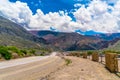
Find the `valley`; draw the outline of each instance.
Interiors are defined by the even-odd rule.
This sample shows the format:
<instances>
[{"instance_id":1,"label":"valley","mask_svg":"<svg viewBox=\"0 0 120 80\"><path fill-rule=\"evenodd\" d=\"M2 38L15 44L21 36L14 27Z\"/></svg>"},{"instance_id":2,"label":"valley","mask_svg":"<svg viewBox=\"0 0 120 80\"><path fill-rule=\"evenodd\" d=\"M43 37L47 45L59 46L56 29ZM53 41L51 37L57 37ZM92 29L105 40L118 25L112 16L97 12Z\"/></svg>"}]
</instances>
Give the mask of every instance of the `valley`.
<instances>
[{"instance_id":1,"label":"valley","mask_svg":"<svg viewBox=\"0 0 120 80\"><path fill-rule=\"evenodd\" d=\"M120 80L120 0L0 0L0 80Z\"/></svg>"},{"instance_id":2,"label":"valley","mask_svg":"<svg viewBox=\"0 0 120 80\"><path fill-rule=\"evenodd\" d=\"M64 51L87 50L98 50L110 47L111 46L120 41L120 37L119 39L120 34L119 33L107 34L109 33L105 34L87 35L83 35L78 33L72 32L58 32L46 30L30 30L28 31L21 26L23 25L17 24L1 16L0 17L0 46L14 46L19 48L23 48L30 49L28 48L38 49L42 48L49 49L51 48L54 51ZM117 48L115 49L120 49L118 48ZM118 45L117 47L119 47Z\"/></svg>"},{"instance_id":3,"label":"valley","mask_svg":"<svg viewBox=\"0 0 120 80\"><path fill-rule=\"evenodd\" d=\"M120 35L119 33L107 34L87 35L83 35L75 32L59 32L47 30L27 30L22 27L22 25L13 22L5 18L1 17L0 18L0 80L51 80L109 80L107 79L114 80L119 80L119 77L117 76L113 73L111 73L107 70L106 69L104 65L96 62L94 62L89 59L84 59L80 57L75 57L77 52L79 53L77 56L82 55L87 52L88 56L93 55L91 54L95 52L105 54L106 52L109 53L115 53L120 54L119 48L120 50ZM73 52L73 56L65 56L70 53ZM120 60L118 60L119 62L119 69L120 67Z\"/></svg>"}]
</instances>

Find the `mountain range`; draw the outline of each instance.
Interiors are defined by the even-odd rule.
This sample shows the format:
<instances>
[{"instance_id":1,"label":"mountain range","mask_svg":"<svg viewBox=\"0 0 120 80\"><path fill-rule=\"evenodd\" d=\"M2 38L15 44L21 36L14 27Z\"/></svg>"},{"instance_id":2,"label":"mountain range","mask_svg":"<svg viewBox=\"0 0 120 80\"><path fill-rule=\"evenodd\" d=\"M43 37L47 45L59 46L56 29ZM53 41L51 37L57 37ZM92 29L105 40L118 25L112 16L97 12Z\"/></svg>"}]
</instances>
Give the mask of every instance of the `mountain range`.
<instances>
[{"instance_id":1,"label":"mountain range","mask_svg":"<svg viewBox=\"0 0 120 80\"><path fill-rule=\"evenodd\" d=\"M120 40L119 37L120 36L119 33L115 34L108 35L109 34L105 34L89 35L82 35L75 32L69 33L61 32L57 32L45 30L43 31L31 31L29 32L37 36L41 37L45 39L48 45L50 45L54 46L59 49L62 50L97 50L105 48L107 48L111 45L113 45L118 41ZM113 36L115 35L116 35L117 36Z\"/></svg>"},{"instance_id":2,"label":"mountain range","mask_svg":"<svg viewBox=\"0 0 120 80\"><path fill-rule=\"evenodd\" d=\"M7 45L14 46L15 46L23 48L33 48L44 47L42 46L49 48L53 48L55 50L63 50L67 51L78 50L97 50L106 48L110 47L114 47L114 45L119 45L120 39L120 33L106 34L100 33L88 35L81 35L80 33L72 32L66 33L68 32L59 32L44 30L34 30L28 31L23 28L20 24L17 24L7 19L0 16L0 45L9 46Z\"/></svg>"}]
</instances>

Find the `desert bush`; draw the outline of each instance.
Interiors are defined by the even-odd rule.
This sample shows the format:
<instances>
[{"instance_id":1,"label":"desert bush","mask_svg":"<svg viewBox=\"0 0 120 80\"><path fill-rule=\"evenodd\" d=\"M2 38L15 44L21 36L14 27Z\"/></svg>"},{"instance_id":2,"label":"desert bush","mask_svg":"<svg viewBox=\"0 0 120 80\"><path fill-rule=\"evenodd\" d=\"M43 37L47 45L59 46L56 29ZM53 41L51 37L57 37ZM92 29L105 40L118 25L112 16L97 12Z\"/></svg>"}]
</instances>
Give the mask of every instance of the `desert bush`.
<instances>
[{"instance_id":1,"label":"desert bush","mask_svg":"<svg viewBox=\"0 0 120 80\"><path fill-rule=\"evenodd\" d=\"M19 53L19 49L17 47L13 46L7 46L7 49L13 52L18 53Z\"/></svg>"},{"instance_id":2,"label":"desert bush","mask_svg":"<svg viewBox=\"0 0 120 80\"><path fill-rule=\"evenodd\" d=\"M51 53L53 51L51 49L45 48L41 48L38 50L42 53Z\"/></svg>"},{"instance_id":3,"label":"desert bush","mask_svg":"<svg viewBox=\"0 0 120 80\"><path fill-rule=\"evenodd\" d=\"M40 56L45 56L45 54L43 53L41 53Z\"/></svg>"},{"instance_id":4,"label":"desert bush","mask_svg":"<svg viewBox=\"0 0 120 80\"><path fill-rule=\"evenodd\" d=\"M77 52L76 51L75 56L80 57L81 56L79 52Z\"/></svg>"},{"instance_id":5,"label":"desert bush","mask_svg":"<svg viewBox=\"0 0 120 80\"><path fill-rule=\"evenodd\" d=\"M2 59L2 55L0 53L0 59Z\"/></svg>"},{"instance_id":6,"label":"desert bush","mask_svg":"<svg viewBox=\"0 0 120 80\"><path fill-rule=\"evenodd\" d=\"M79 52L72 52L66 55L69 56L73 56L80 57L81 55L81 53Z\"/></svg>"},{"instance_id":7,"label":"desert bush","mask_svg":"<svg viewBox=\"0 0 120 80\"><path fill-rule=\"evenodd\" d=\"M93 51L87 51L87 53L89 57L89 60L91 55L92 55Z\"/></svg>"},{"instance_id":8,"label":"desert bush","mask_svg":"<svg viewBox=\"0 0 120 80\"><path fill-rule=\"evenodd\" d=\"M104 53L102 54L111 53L115 53L119 55L120 55L120 51L110 50L106 50L102 52Z\"/></svg>"},{"instance_id":9,"label":"desert bush","mask_svg":"<svg viewBox=\"0 0 120 80\"><path fill-rule=\"evenodd\" d=\"M8 51L6 47L0 47L0 53L3 58L7 60L10 60L12 58L12 54Z\"/></svg>"},{"instance_id":10,"label":"desert bush","mask_svg":"<svg viewBox=\"0 0 120 80\"><path fill-rule=\"evenodd\" d=\"M104 53L102 54L111 53L117 53L117 51L111 50L106 50L102 52Z\"/></svg>"},{"instance_id":11,"label":"desert bush","mask_svg":"<svg viewBox=\"0 0 120 80\"><path fill-rule=\"evenodd\" d=\"M27 55L27 50L23 49L19 51L21 52L25 55Z\"/></svg>"},{"instance_id":12,"label":"desert bush","mask_svg":"<svg viewBox=\"0 0 120 80\"><path fill-rule=\"evenodd\" d=\"M33 49L32 49L28 52L35 55L35 52L37 52Z\"/></svg>"},{"instance_id":13,"label":"desert bush","mask_svg":"<svg viewBox=\"0 0 120 80\"><path fill-rule=\"evenodd\" d=\"M117 54L120 54L120 51L117 51Z\"/></svg>"},{"instance_id":14,"label":"desert bush","mask_svg":"<svg viewBox=\"0 0 120 80\"><path fill-rule=\"evenodd\" d=\"M65 59L66 64L67 66L73 62L69 59Z\"/></svg>"},{"instance_id":15,"label":"desert bush","mask_svg":"<svg viewBox=\"0 0 120 80\"><path fill-rule=\"evenodd\" d=\"M92 55L93 51L89 51L87 52L88 56Z\"/></svg>"},{"instance_id":16,"label":"desert bush","mask_svg":"<svg viewBox=\"0 0 120 80\"><path fill-rule=\"evenodd\" d=\"M7 46L7 48L8 50L13 52L17 54L18 56L22 57L24 54L20 51L21 50L14 46Z\"/></svg>"}]
</instances>

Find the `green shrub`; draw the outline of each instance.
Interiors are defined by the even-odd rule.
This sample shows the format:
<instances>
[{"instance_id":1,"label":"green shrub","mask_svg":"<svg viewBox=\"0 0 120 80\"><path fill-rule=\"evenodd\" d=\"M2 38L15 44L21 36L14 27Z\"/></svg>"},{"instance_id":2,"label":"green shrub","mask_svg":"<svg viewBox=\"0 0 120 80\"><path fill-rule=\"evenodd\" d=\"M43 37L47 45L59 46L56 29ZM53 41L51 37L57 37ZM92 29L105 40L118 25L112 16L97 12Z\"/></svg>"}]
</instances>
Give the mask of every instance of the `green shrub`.
<instances>
[{"instance_id":1,"label":"green shrub","mask_svg":"<svg viewBox=\"0 0 120 80\"><path fill-rule=\"evenodd\" d=\"M40 56L45 56L45 53L41 53Z\"/></svg>"},{"instance_id":2,"label":"green shrub","mask_svg":"<svg viewBox=\"0 0 120 80\"><path fill-rule=\"evenodd\" d=\"M13 52L18 53L21 51L16 47L14 46L8 46L7 49Z\"/></svg>"},{"instance_id":3,"label":"green shrub","mask_svg":"<svg viewBox=\"0 0 120 80\"><path fill-rule=\"evenodd\" d=\"M119 53L117 51L111 50L106 50L102 52L105 54L108 53Z\"/></svg>"},{"instance_id":4,"label":"green shrub","mask_svg":"<svg viewBox=\"0 0 120 80\"><path fill-rule=\"evenodd\" d=\"M93 51L88 51L87 53L88 55L92 55Z\"/></svg>"},{"instance_id":5,"label":"green shrub","mask_svg":"<svg viewBox=\"0 0 120 80\"><path fill-rule=\"evenodd\" d=\"M14 46L7 46L7 49L10 51L14 52L18 54L18 56L23 56L24 54L20 51L21 50Z\"/></svg>"},{"instance_id":6,"label":"green shrub","mask_svg":"<svg viewBox=\"0 0 120 80\"><path fill-rule=\"evenodd\" d=\"M66 64L67 66L73 62L69 59L65 59Z\"/></svg>"},{"instance_id":7,"label":"green shrub","mask_svg":"<svg viewBox=\"0 0 120 80\"><path fill-rule=\"evenodd\" d=\"M26 55L27 55L27 50L23 49L19 51L23 53Z\"/></svg>"},{"instance_id":8,"label":"green shrub","mask_svg":"<svg viewBox=\"0 0 120 80\"><path fill-rule=\"evenodd\" d=\"M0 53L3 58L7 60L10 60L12 58L12 54L7 50L8 49L4 47L0 47Z\"/></svg>"},{"instance_id":9,"label":"green shrub","mask_svg":"<svg viewBox=\"0 0 120 80\"><path fill-rule=\"evenodd\" d=\"M42 52L45 53L51 53L53 51L51 49L45 48L40 48L39 50L42 54Z\"/></svg>"},{"instance_id":10,"label":"green shrub","mask_svg":"<svg viewBox=\"0 0 120 80\"><path fill-rule=\"evenodd\" d=\"M33 49L32 48L29 52L32 54L35 54L36 51Z\"/></svg>"},{"instance_id":11,"label":"green shrub","mask_svg":"<svg viewBox=\"0 0 120 80\"><path fill-rule=\"evenodd\" d=\"M69 52L71 53L67 54L67 56L74 56L79 57L83 54L80 52Z\"/></svg>"},{"instance_id":12,"label":"green shrub","mask_svg":"<svg viewBox=\"0 0 120 80\"><path fill-rule=\"evenodd\" d=\"M120 54L120 51L117 51L117 54Z\"/></svg>"}]
</instances>

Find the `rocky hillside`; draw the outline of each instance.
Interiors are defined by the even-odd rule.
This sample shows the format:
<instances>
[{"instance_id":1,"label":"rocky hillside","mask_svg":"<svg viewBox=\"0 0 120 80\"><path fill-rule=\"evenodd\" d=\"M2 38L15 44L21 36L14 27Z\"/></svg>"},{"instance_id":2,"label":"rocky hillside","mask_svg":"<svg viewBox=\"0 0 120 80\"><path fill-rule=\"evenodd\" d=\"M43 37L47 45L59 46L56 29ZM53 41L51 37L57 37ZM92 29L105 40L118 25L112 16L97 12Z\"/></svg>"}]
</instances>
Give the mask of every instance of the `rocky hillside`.
<instances>
[{"instance_id":1,"label":"rocky hillside","mask_svg":"<svg viewBox=\"0 0 120 80\"><path fill-rule=\"evenodd\" d=\"M120 51L120 39L118 38L114 40L113 42L115 41L116 43L114 43L113 45L109 45L109 47L108 48L109 50L116 50L116 51ZM115 41L116 40L116 41Z\"/></svg>"},{"instance_id":2,"label":"rocky hillside","mask_svg":"<svg viewBox=\"0 0 120 80\"><path fill-rule=\"evenodd\" d=\"M0 16L0 45L6 45L4 46L10 45L20 47L24 47L28 48L35 47L40 47L41 45L41 43L45 43L45 40L42 38L37 37L31 34L22 27L19 25L13 22L11 22L11 21Z\"/></svg>"}]
</instances>

